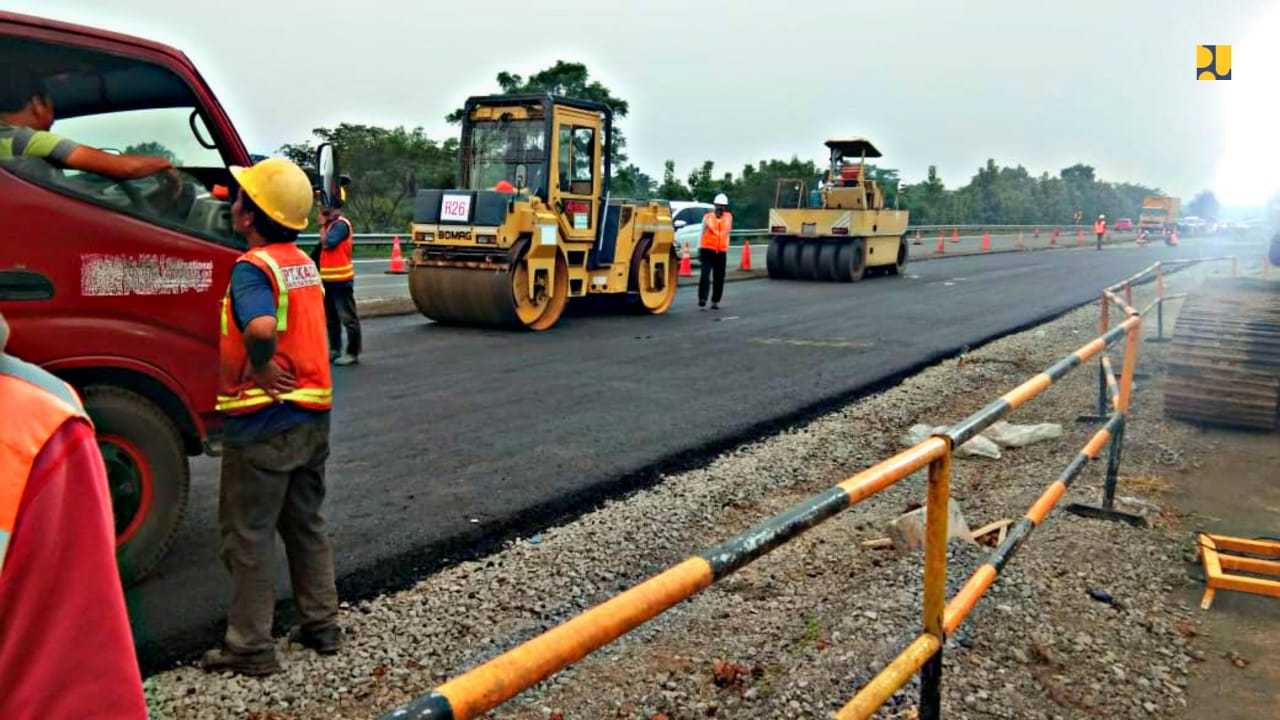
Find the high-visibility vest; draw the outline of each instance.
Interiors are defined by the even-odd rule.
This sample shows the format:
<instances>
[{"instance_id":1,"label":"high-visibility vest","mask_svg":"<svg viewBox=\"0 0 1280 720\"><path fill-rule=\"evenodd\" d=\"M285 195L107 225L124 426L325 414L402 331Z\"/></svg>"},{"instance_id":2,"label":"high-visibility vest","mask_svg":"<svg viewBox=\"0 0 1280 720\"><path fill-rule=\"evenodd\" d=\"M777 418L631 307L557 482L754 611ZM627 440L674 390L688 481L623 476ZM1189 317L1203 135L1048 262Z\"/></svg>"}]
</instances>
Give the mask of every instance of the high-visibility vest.
<instances>
[{"instance_id":1,"label":"high-visibility vest","mask_svg":"<svg viewBox=\"0 0 1280 720\"><path fill-rule=\"evenodd\" d=\"M345 217L339 216L336 220L323 226L321 230L320 275L323 282L337 282L350 281L354 279L354 268L352 260L352 255L354 231L351 222ZM347 224L348 238L331 249L324 243L330 227L339 222Z\"/></svg>"},{"instance_id":2,"label":"high-visibility vest","mask_svg":"<svg viewBox=\"0 0 1280 720\"><path fill-rule=\"evenodd\" d=\"M720 252L727 252L729 245L729 239L732 228L732 214L726 210L721 217L717 218L714 212L704 214L700 244L701 248L713 250Z\"/></svg>"},{"instance_id":3,"label":"high-visibility vest","mask_svg":"<svg viewBox=\"0 0 1280 720\"><path fill-rule=\"evenodd\" d=\"M73 418L88 419L77 395L70 386L38 367L0 352L0 406L6 409L0 413L0 569L2 569L8 545L13 533L19 509L32 467L41 450L64 423Z\"/></svg>"},{"instance_id":4,"label":"high-visibility vest","mask_svg":"<svg viewBox=\"0 0 1280 720\"><path fill-rule=\"evenodd\" d=\"M1099 220L1094 222L1094 233L1100 235L1105 233L1106 226L1105 221Z\"/></svg>"},{"instance_id":5,"label":"high-visibility vest","mask_svg":"<svg viewBox=\"0 0 1280 720\"><path fill-rule=\"evenodd\" d=\"M263 271L270 280L276 305L276 363L295 376L297 388L278 398L312 410L326 410L331 407L332 385L321 278L310 258L292 243L273 243L246 252L236 261L249 263ZM229 288L221 307L220 367L216 409L234 415L252 412L274 403L273 398L253 382L250 372L251 368L243 336L234 319Z\"/></svg>"}]
</instances>

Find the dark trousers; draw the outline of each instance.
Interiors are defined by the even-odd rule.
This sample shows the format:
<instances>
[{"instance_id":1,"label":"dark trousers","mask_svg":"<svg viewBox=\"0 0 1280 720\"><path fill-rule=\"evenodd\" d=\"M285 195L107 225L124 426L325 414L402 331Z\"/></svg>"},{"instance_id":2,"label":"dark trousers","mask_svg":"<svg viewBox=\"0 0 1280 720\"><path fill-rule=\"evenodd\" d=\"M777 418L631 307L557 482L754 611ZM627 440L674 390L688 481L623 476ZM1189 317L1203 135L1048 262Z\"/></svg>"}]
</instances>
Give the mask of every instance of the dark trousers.
<instances>
[{"instance_id":1,"label":"dark trousers","mask_svg":"<svg viewBox=\"0 0 1280 720\"><path fill-rule=\"evenodd\" d=\"M276 558L274 543L277 531L284 543L296 604L303 628L314 632L335 626L338 608L333 551L321 510L325 494L325 462L329 454L329 419L325 416L245 446L224 446L221 466L219 516L222 560L232 579L225 644L231 652L250 653L273 649L271 633L275 600Z\"/></svg>"},{"instance_id":2,"label":"dark trousers","mask_svg":"<svg viewBox=\"0 0 1280 720\"><path fill-rule=\"evenodd\" d=\"M359 356L362 350L362 338L360 321L357 313L353 283L326 283L324 301L330 353L341 353L342 328L345 328L347 335L347 353L353 356Z\"/></svg>"},{"instance_id":3,"label":"dark trousers","mask_svg":"<svg viewBox=\"0 0 1280 720\"><path fill-rule=\"evenodd\" d=\"M711 301L718 304L722 297L725 279L727 260L727 252L720 252L703 248L699 252L701 271L698 290L699 305L704 305L707 301L709 286L711 286Z\"/></svg>"},{"instance_id":4,"label":"dark trousers","mask_svg":"<svg viewBox=\"0 0 1280 720\"><path fill-rule=\"evenodd\" d=\"M1096 233L1097 241L1097 250L1101 250L1102 248L1104 234L1100 233Z\"/></svg>"}]
</instances>

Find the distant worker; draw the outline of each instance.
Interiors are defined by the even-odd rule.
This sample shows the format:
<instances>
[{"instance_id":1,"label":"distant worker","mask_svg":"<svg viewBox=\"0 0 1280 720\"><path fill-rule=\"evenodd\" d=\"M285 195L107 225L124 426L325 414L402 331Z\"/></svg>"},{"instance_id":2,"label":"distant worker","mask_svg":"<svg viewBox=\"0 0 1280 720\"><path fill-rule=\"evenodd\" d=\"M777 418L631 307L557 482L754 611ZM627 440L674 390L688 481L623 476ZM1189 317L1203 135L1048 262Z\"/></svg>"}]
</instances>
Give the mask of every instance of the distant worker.
<instances>
[{"instance_id":1,"label":"distant worker","mask_svg":"<svg viewBox=\"0 0 1280 720\"><path fill-rule=\"evenodd\" d=\"M342 214L340 209L325 207L320 210L320 228L322 243L319 258L320 275L324 288L324 301L330 360L340 366L357 365L362 349L362 332L354 294L353 227L349 219ZM345 327L347 340L346 351L342 353L342 332Z\"/></svg>"},{"instance_id":2,"label":"distant worker","mask_svg":"<svg viewBox=\"0 0 1280 720\"><path fill-rule=\"evenodd\" d=\"M278 529L286 552L300 624L289 639L324 654L337 652L341 643L332 548L321 511L325 493L325 463L328 456L332 383L327 347L322 281L314 263L295 244L298 232L306 227L313 200L309 177L288 159L270 158L247 168L230 168L241 189L232 207L233 228L247 239L249 248L236 262L221 312L220 371L216 408L226 414L220 483L219 521L222 560L232 580L224 645L206 652L201 663L206 672L229 671L249 675L267 675L281 670L271 633L275 598L276 569L274 539Z\"/></svg>"},{"instance_id":3,"label":"distant worker","mask_svg":"<svg viewBox=\"0 0 1280 720\"><path fill-rule=\"evenodd\" d=\"M0 718L24 720L36 718L105 718L113 720L144 720L147 710L115 558L115 537L106 472L92 426L72 388L40 368L3 353L9 329L0 315L0 408L0 504Z\"/></svg>"},{"instance_id":4,"label":"distant worker","mask_svg":"<svg viewBox=\"0 0 1280 720\"><path fill-rule=\"evenodd\" d=\"M49 132L56 118L53 101L42 81L28 70L18 67L0 68L0 162L23 157L38 158L60 168L79 170L122 180L145 177L173 168L169 159L151 156L109 153L77 143ZM181 182L176 172L159 176L177 187Z\"/></svg>"},{"instance_id":5,"label":"distant worker","mask_svg":"<svg viewBox=\"0 0 1280 720\"><path fill-rule=\"evenodd\" d=\"M1101 250L1104 236L1106 232L1106 224L1105 215L1100 214L1094 224L1093 228L1097 241L1097 250Z\"/></svg>"},{"instance_id":6,"label":"distant worker","mask_svg":"<svg viewBox=\"0 0 1280 720\"><path fill-rule=\"evenodd\" d=\"M713 284L711 291L711 309L718 310L724 287L730 234L732 229L732 216L728 209L728 198L723 192L714 197L714 211L704 214L699 256L701 271L698 292L698 308L705 308L708 297L709 287Z\"/></svg>"}]
</instances>

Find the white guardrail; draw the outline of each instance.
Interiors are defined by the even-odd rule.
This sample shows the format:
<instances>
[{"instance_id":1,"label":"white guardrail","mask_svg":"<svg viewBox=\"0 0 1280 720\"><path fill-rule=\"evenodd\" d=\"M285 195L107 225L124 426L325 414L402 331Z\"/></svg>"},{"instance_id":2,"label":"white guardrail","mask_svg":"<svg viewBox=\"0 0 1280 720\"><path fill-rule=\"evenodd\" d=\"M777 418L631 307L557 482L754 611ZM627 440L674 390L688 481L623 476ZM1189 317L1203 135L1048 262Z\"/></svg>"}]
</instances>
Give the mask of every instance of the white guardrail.
<instances>
[{"instance_id":1,"label":"white guardrail","mask_svg":"<svg viewBox=\"0 0 1280 720\"><path fill-rule=\"evenodd\" d=\"M1054 228L1066 232L1081 229L1091 233L1091 225L1055 225L1051 224L1031 225L991 225L969 224L948 224L944 225L912 225L907 228L908 235L918 231L923 235L930 235L941 230L949 233L956 231L963 235L969 235L985 230L995 234L1008 234L1020 231L1033 232L1038 229L1042 232L1051 232ZM353 238L356 245L390 245L395 237L400 237L402 243L409 243L409 232L400 233L356 233ZM762 237L769 235L768 228L733 230L730 236L735 238ZM317 241L319 237L317 233L304 233L299 236L299 242Z\"/></svg>"}]
</instances>

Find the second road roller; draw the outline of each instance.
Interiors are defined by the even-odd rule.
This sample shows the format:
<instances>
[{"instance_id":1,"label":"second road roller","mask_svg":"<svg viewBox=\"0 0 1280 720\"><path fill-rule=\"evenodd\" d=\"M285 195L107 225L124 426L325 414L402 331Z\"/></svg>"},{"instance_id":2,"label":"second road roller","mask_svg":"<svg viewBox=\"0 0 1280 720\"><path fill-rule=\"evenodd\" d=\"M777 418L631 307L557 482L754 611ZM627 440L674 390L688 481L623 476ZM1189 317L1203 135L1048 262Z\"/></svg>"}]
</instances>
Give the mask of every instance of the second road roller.
<instances>
[{"instance_id":1,"label":"second road roller","mask_svg":"<svg viewBox=\"0 0 1280 720\"><path fill-rule=\"evenodd\" d=\"M866 176L865 159L882 156L867 138L829 139L826 144L830 151L830 169L821 187L810 195L803 180L782 180L778 183L774 206L769 213L768 275L773 278L855 282L862 279L866 272L882 268L891 274L902 274L908 261L908 244L905 237L909 212L884 208L884 191L878 182Z\"/></svg>"},{"instance_id":2,"label":"second road roller","mask_svg":"<svg viewBox=\"0 0 1280 720\"><path fill-rule=\"evenodd\" d=\"M410 295L423 315L439 322L546 330L555 325L570 299L604 294L621 298L643 313L664 314L674 301L677 284L677 262L670 209L663 204L609 198L612 112L608 106L591 101L546 95L472 97L465 102L461 136L460 189L419 191L415 198L409 278Z\"/></svg>"}]
</instances>

